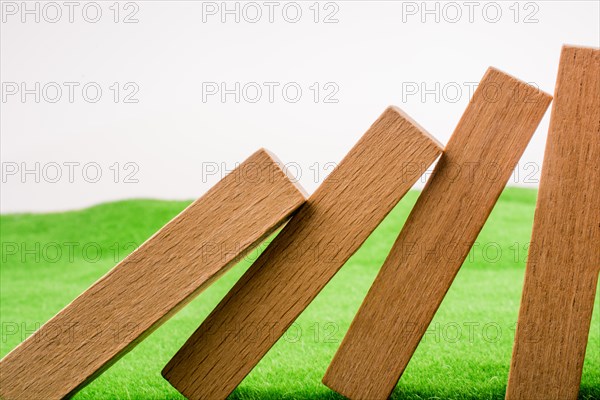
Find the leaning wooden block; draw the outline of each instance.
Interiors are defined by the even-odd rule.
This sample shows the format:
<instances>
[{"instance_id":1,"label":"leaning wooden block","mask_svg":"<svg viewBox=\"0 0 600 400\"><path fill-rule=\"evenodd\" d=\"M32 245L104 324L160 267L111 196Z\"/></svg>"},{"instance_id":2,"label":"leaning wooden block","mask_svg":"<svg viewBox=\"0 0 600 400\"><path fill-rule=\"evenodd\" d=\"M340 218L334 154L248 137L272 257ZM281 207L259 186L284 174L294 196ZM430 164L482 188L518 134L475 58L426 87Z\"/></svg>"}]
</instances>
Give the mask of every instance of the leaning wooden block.
<instances>
[{"instance_id":1,"label":"leaning wooden block","mask_svg":"<svg viewBox=\"0 0 600 400\"><path fill-rule=\"evenodd\" d=\"M430 179L427 183L350 327L323 380L327 386L352 399L385 399L391 394L494 205L515 166L551 101L550 96L491 67L482 80L451 138Z\"/></svg>"},{"instance_id":2,"label":"leaning wooden block","mask_svg":"<svg viewBox=\"0 0 600 400\"><path fill-rule=\"evenodd\" d=\"M189 399L222 399L228 396L283 334L286 330L397 203L426 169L441 153L440 145L422 129L396 108L388 108L310 198L307 203L292 219L163 370L163 376Z\"/></svg>"},{"instance_id":3,"label":"leaning wooden block","mask_svg":"<svg viewBox=\"0 0 600 400\"><path fill-rule=\"evenodd\" d=\"M564 47L562 52L535 216L533 230L506 396L508 400L577 399L600 268L600 50L590 48Z\"/></svg>"},{"instance_id":4,"label":"leaning wooden block","mask_svg":"<svg viewBox=\"0 0 600 400\"><path fill-rule=\"evenodd\" d=\"M294 185L280 168L278 163L266 150L259 150L204 195L192 204L4 358L0 362L0 399L58 399L74 393L122 356L190 300L277 228L306 200L300 188Z\"/></svg>"}]
</instances>

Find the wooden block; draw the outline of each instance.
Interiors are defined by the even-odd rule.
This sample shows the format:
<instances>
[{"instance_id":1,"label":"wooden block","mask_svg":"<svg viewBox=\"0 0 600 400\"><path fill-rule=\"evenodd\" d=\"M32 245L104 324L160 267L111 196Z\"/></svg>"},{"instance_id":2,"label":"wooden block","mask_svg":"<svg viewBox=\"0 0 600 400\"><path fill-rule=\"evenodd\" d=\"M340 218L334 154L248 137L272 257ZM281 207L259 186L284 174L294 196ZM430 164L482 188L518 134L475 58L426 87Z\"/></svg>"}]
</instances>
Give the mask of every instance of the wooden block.
<instances>
[{"instance_id":1,"label":"wooden block","mask_svg":"<svg viewBox=\"0 0 600 400\"><path fill-rule=\"evenodd\" d=\"M57 399L73 394L122 356L241 258L256 245L273 233L306 199L300 188L293 184L279 167L277 162L266 150L259 150L175 218L0 361L0 398L5 399Z\"/></svg>"},{"instance_id":2,"label":"wooden block","mask_svg":"<svg viewBox=\"0 0 600 400\"><path fill-rule=\"evenodd\" d=\"M562 399L576 399L578 395L600 266L600 50L590 48L564 47L562 52L548 137L538 196L529 255L506 396L508 400Z\"/></svg>"},{"instance_id":3,"label":"wooden block","mask_svg":"<svg viewBox=\"0 0 600 400\"><path fill-rule=\"evenodd\" d=\"M267 352L397 203L441 152L439 144L398 109L390 107L379 118L310 198L307 203L292 219L163 370L163 375L173 386L190 399L225 399Z\"/></svg>"},{"instance_id":4,"label":"wooden block","mask_svg":"<svg viewBox=\"0 0 600 400\"><path fill-rule=\"evenodd\" d=\"M550 96L491 67L485 75L454 132L430 179L427 183L350 327L322 382L332 389L352 399L385 399L391 394L506 183L510 175L551 101Z\"/></svg>"}]
</instances>

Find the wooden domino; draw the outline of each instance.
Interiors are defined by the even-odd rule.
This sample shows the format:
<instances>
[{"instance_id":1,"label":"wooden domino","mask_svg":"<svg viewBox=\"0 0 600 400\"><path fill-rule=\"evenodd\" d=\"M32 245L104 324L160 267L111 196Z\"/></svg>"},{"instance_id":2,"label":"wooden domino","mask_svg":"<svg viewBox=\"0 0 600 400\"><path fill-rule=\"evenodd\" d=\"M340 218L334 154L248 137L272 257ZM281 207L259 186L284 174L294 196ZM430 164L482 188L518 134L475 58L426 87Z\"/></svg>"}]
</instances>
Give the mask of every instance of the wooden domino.
<instances>
[{"instance_id":1,"label":"wooden domino","mask_svg":"<svg viewBox=\"0 0 600 400\"><path fill-rule=\"evenodd\" d=\"M600 49L565 46L562 52L538 196L528 260L506 396L506 400L577 399L600 268Z\"/></svg>"},{"instance_id":2,"label":"wooden domino","mask_svg":"<svg viewBox=\"0 0 600 400\"><path fill-rule=\"evenodd\" d=\"M173 386L190 399L225 399L267 352L397 203L441 152L441 146L421 128L398 109L390 107L379 118L279 234L168 364L162 374Z\"/></svg>"},{"instance_id":3,"label":"wooden domino","mask_svg":"<svg viewBox=\"0 0 600 400\"><path fill-rule=\"evenodd\" d=\"M323 383L334 390L352 399L384 399L390 396L494 205L551 101L551 97L535 88L490 67L481 81L432 174L352 323L325 375Z\"/></svg>"},{"instance_id":4,"label":"wooden domino","mask_svg":"<svg viewBox=\"0 0 600 400\"><path fill-rule=\"evenodd\" d=\"M303 191L288 179L277 160L265 150L259 150L181 213L0 361L0 399L58 399L71 395L99 374L133 347L253 248L276 230L306 200Z\"/></svg>"}]
</instances>

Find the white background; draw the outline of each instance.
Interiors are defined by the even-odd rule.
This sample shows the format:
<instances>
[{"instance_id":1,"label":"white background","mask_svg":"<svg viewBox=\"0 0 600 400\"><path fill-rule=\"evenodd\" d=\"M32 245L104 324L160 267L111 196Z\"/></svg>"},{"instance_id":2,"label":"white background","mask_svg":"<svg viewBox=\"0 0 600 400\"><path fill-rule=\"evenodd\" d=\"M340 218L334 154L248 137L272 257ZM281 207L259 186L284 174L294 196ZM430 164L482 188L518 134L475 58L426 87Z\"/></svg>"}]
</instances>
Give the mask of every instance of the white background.
<instances>
[{"instance_id":1,"label":"white background","mask_svg":"<svg viewBox=\"0 0 600 400\"><path fill-rule=\"evenodd\" d=\"M0 78L2 82L1 127L2 190L0 212L36 212L79 208L110 200L145 197L172 199L197 198L229 170L261 146L275 152L310 193L390 103L401 107L440 141L446 143L467 104L471 89L491 64L552 94L563 43L598 47L600 43L600 9L597 1L409 2L375 1L315 2L227 3L228 10L239 10L239 23L235 14L222 14L223 2L141 1L114 6L112 2L76 2L71 17L65 3L28 2L26 7L39 13L25 14L20 2L2 2ZM508 185L535 186L539 177L549 117L548 111ZM252 88L236 102L234 96L206 95L206 82L225 83L229 89L255 81L263 90L261 100L251 103L256 94ZM295 92L290 88L286 100L281 88L289 82L303 90L299 101L292 102ZM95 104L93 86L85 99L81 87L90 83L101 88L103 93ZM38 103L34 93L21 98L21 84L35 92L36 81L40 84ZM271 103L266 82L278 83ZM71 103L66 82L76 83ZM54 103L56 84L62 88L62 97ZM131 104L122 100L137 87ZM320 98L315 102L314 82L318 83ZM255 23L257 5L263 16ZM294 24L298 7L303 14ZM103 12L95 24L97 7ZM116 83L121 97L115 102ZM335 92L327 103L323 96ZM103 175L95 182L98 168ZM24 174L24 168L38 172Z\"/></svg>"}]
</instances>

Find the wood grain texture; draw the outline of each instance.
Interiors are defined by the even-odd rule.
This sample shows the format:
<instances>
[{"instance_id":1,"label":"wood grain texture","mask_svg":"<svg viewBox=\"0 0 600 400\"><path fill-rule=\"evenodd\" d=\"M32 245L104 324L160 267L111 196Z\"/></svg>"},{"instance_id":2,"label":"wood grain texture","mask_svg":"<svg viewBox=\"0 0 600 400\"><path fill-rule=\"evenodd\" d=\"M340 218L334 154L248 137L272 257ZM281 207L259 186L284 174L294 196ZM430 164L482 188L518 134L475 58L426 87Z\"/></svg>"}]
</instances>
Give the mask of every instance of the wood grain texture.
<instances>
[{"instance_id":1,"label":"wood grain texture","mask_svg":"<svg viewBox=\"0 0 600 400\"><path fill-rule=\"evenodd\" d=\"M391 394L506 183L510 175L551 101L550 96L491 67L481 81L432 174L352 323L323 380L328 387L352 399L385 399Z\"/></svg>"},{"instance_id":2,"label":"wood grain texture","mask_svg":"<svg viewBox=\"0 0 600 400\"><path fill-rule=\"evenodd\" d=\"M163 375L173 386L190 399L222 399L228 396L267 352L390 211L441 152L439 144L398 109L390 107L385 111L280 233L163 370Z\"/></svg>"},{"instance_id":3,"label":"wood grain texture","mask_svg":"<svg viewBox=\"0 0 600 400\"><path fill-rule=\"evenodd\" d=\"M562 52L538 197L520 310L506 396L510 400L560 400L577 399L600 268L600 49L564 47Z\"/></svg>"},{"instance_id":4,"label":"wood grain texture","mask_svg":"<svg viewBox=\"0 0 600 400\"><path fill-rule=\"evenodd\" d=\"M304 192L290 181L271 154L261 149L253 155L177 216L4 358L0 362L0 398L5 399L58 399L72 394L99 374L134 346L269 235L289 217L305 200Z\"/></svg>"}]
</instances>

